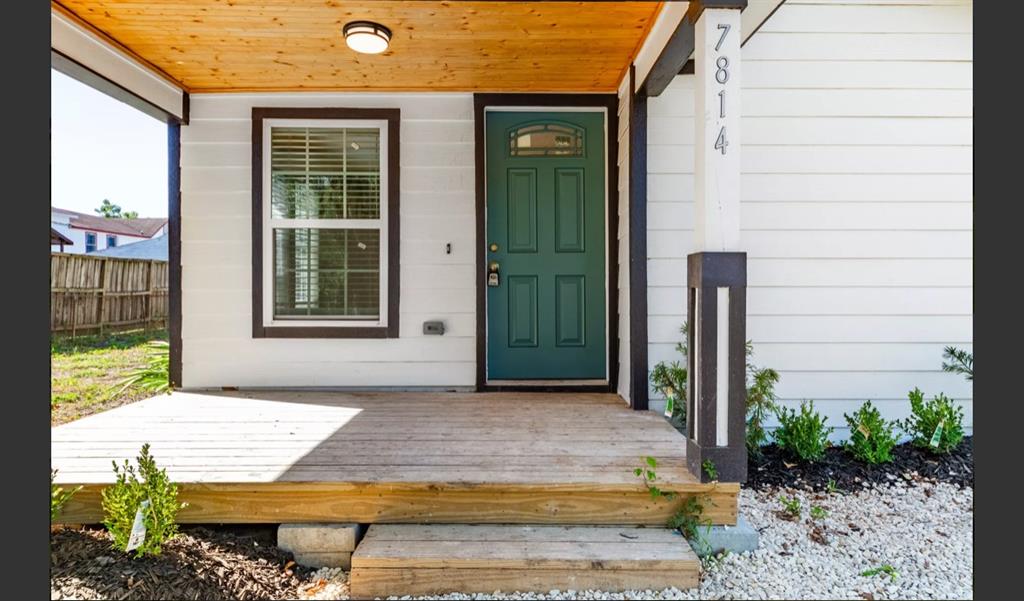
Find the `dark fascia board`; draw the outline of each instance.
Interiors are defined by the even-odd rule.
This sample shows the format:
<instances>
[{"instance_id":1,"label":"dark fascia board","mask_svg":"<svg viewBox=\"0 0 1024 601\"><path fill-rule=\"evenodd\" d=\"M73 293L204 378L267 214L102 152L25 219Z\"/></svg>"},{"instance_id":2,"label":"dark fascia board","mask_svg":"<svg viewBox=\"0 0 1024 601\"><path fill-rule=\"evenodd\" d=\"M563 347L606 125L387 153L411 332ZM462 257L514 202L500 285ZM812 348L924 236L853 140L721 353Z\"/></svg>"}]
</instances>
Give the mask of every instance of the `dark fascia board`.
<instances>
[{"instance_id":1,"label":"dark fascia board","mask_svg":"<svg viewBox=\"0 0 1024 601\"><path fill-rule=\"evenodd\" d=\"M742 10L747 7L747 0L704 0L690 2L687 12L674 31L641 85L640 91L647 97L655 97L661 95L677 74L682 72L694 51L695 39L695 24L705 8L732 8Z\"/></svg>"},{"instance_id":2,"label":"dark fascia board","mask_svg":"<svg viewBox=\"0 0 1024 601\"><path fill-rule=\"evenodd\" d=\"M168 123L179 123L187 126L189 118L189 96L187 92L182 91L182 117L178 117L137 94L58 51L51 48L51 67L62 73L115 99L125 103L158 120Z\"/></svg>"},{"instance_id":3,"label":"dark fascia board","mask_svg":"<svg viewBox=\"0 0 1024 601\"><path fill-rule=\"evenodd\" d=\"M400 136L401 110L396 108L288 107L253 107L251 113L252 131L251 136L252 184L252 338L398 338L400 314ZM263 202L262 147L264 119L353 119L384 120L388 121L388 196L386 200L388 209L388 263L387 267L388 289L388 320L386 326L351 327L313 326L265 326L263 322L263 230L262 213Z\"/></svg>"}]
</instances>

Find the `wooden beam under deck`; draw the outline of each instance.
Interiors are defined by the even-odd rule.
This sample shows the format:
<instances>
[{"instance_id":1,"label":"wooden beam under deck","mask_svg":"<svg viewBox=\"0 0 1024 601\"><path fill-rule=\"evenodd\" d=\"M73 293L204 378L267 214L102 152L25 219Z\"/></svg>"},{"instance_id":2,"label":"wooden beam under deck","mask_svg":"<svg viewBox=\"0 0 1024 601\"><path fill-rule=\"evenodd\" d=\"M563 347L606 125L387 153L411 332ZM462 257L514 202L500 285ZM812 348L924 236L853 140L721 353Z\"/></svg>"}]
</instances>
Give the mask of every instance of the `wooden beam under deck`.
<instances>
[{"instance_id":1,"label":"wooden beam under deck","mask_svg":"<svg viewBox=\"0 0 1024 601\"><path fill-rule=\"evenodd\" d=\"M101 521L100 491L114 479L110 461L134 457L143 443L150 442L157 461L180 486L180 498L190 504L178 515L184 523L260 523L338 521L369 523L526 523L663 525L683 499L696 494L705 500L708 518L719 524L735 524L737 484L701 484L686 468L685 439L657 414L632 411L614 394L514 393L408 393L250 392L223 394L178 393L152 398L52 429L51 460L62 486L85 486L68 505L61 519L75 524ZM654 500L633 473L647 455L658 458L658 487L680 493L679 501Z\"/></svg>"}]
</instances>

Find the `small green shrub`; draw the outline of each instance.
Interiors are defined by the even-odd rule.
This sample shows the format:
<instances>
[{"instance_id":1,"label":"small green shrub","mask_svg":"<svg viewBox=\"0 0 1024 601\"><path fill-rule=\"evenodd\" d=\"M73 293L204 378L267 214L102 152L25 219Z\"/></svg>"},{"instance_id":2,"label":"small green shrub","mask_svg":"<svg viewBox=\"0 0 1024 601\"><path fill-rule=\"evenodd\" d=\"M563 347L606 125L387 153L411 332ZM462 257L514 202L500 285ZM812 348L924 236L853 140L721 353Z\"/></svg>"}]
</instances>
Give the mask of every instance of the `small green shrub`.
<instances>
[{"instance_id":1,"label":"small green shrub","mask_svg":"<svg viewBox=\"0 0 1024 601\"><path fill-rule=\"evenodd\" d=\"M802 507L798 497L787 497L780 495L779 500L782 505L781 515L789 519L798 519L802 512Z\"/></svg>"},{"instance_id":2,"label":"small green shrub","mask_svg":"<svg viewBox=\"0 0 1024 601\"><path fill-rule=\"evenodd\" d=\"M748 362L747 415L746 444L748 452L754 456L761 456L761 447L768 443L768 435L764 425L770 415L777 410L776 397L774 386L779 382L780 376L773 368L757 368ZM748 356L753 352L748 342Z\"/></svg>"},{"instance_id":3,"label":"small green shrub","mask_svg":"<svg viewBox=\"0 0 1024 601\"><path fill-rule=\"evenodd\" d=\"M61 487L53 483L58 470L51 469L51 495L50 518L51 523L55 522L62 512L65 505L83 486L77 486L74 490L66 491Z\"/></svg>"},{"instance_id":4,"label":"small green shrub","mask_svg":"<svg viewBox=\"0 0 1024 601\"><path fill-rule=\"evenodd\" d=\"M153 393L170 393L169 372L169 342L161 340L156 340L148 342L149 350L146 366L140 368L132 372L116 385L120 386L117 395L129 388L134 387Z\"/></svg>"},{"instance_id":5,"label":"small green shrub","mask_svg":"<svg viewBox=\"0 0 1024 601\"><path fill-rule=\"evenodd\" d=\"M718 474L717 469L713 461L709 459L705 459L702 464L702 468L704 472L708 477L710 479L714 481L718 479Z\"/></svg>"},{"instance_id":6,"label":"small green shrub","mask_svg":"<svg viewBox=\"0 0 1024 601\"><path fill-rule=\"evenodd\" d=\"M853 415L843 414L850 428L851 433L844 447L859 460L871 465L892 462L891 452L897 443L897 439L894 433L896 423L885 420L877 409L873 407L871 401L866 401Z\"/></svg>"},{"instance_id":7,"label":"small green shrub","mask_svg":"<svg viewBox=\"0 0 1024 601\"><path fill-rule=\"evenodd\" d=\"M666 400L666 413L675 427L681 428L685 425L686 415L686 403L687 369L677 361L668 363L664 362L658 363L653 369L650 376L653 390L662 394ZM683 346L678 344L677 348Z\"/></svg>"},{"instance_id":8,"label":"small green shrub","mask_svg":"<svg viewBox=\"0 0 1024 601\"><path fill-rule=\"evenodd\" d=\"M176 516L179 509L186 505L177 502L178 488L168 478L165 469L158 469L155 461L149 452L149 444L144 444L137 459L137 469L129 464L128 459L120 467L113 461L116 482L102 491L102 504L105 515L104 524L113 537L115 548L126 551L137 512L145 501L149 500L149 507L142 512L145 535L143 542L136 550L136 557L159 554L163 544L177 534Z\"/></svg>"},{"instance_id":9,"label":"small green shrub","mask_svg":"<svg viewBox=\"0 0 1024 601\"><path fill-rule=\"evenodd\" d=\"M964 435L962 425L964 411L941 392L930 401L924 401L924 394L916 388L908 394L911 405L911 416L903 422L902 427L911 437L911 442L916 446L927 449L935 453L947 453L961 443Z\"/></svg>"},{"instance_id":10,"label":"small green shrub","mask_svg":"<svg viewBox=\"0 0 1024 601\"><path fill-rule=\"evenodd\" d=\"M812 505L809 511L811 518L818 520L824 519L828 516L828 512L825 508L820 506Z\"/></svg>"},{"instance_id":11,"label":"small green shrub","mask_svg":"<svg viewBox=\"0 0 1024 601\"><path fill-rule=\"evenodd\" d=\"M801 403L799 414L796 410L782 408L776 412L780 425L774 432L774 437L779 447L801 460L811 462L821 459L829 445L828 438L833 429L824 425L827 419L814 411L814 405L811 401Z\"/></svg>"},{"instance_id":12,"label":"small green shrub","mask_svg":"<svg viewBox=\"0 0 1024 601\"><path fill-rule=\"evenodd\" d=\"M973 353L951 346L947 346L944 350L942 367L943 371L964 375L967 381L973 381Z\"/></svg>"}]
</instances>

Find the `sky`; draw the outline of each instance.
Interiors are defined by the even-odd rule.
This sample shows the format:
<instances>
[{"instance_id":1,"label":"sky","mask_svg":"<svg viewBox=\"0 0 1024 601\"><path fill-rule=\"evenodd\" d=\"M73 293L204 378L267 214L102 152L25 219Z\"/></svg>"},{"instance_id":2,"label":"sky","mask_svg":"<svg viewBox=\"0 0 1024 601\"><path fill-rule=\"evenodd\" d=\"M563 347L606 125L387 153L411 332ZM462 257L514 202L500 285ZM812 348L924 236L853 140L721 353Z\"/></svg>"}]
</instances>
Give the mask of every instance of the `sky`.
<instances>
[{"instance_id":1,"label":"sky","mask_svg":"<svg viewBox=\"0 0 1024 601\"><path fill-rule=\"evenodd\" d=\"M51 70L51 206L92 214L105 197L128 211L137 211L140 217L167 217L167 124L52 69Z\"/></svg>"}]
</instances>

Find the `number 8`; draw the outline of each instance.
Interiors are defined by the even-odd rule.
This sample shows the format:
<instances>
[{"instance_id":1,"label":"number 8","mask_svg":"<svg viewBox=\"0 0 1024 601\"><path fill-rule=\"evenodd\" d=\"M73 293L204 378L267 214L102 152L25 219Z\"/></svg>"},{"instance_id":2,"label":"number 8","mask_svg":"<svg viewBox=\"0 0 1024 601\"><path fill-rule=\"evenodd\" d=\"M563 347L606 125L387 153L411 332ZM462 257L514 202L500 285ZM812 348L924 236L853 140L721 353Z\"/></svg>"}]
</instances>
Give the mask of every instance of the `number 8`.
<instances>
[{"instance_id":1,"label":"number 8","mask_svg":"<svg viewBox=\"0 0 1024 601\"><path fill-rule=\"evenodd\" d=\"M729 78L728 65L729 67L729 59L725 56L721 56L716 61L717 71L716 69L715 77L716 81L721 84L725 84Z\"/></svg>"}]
</instances>

